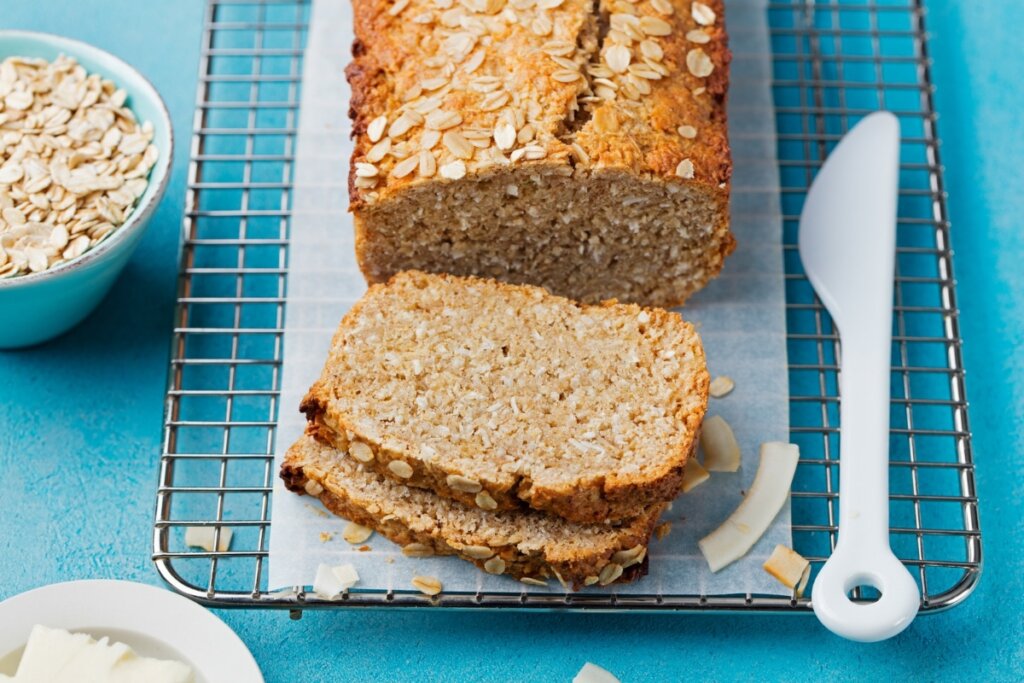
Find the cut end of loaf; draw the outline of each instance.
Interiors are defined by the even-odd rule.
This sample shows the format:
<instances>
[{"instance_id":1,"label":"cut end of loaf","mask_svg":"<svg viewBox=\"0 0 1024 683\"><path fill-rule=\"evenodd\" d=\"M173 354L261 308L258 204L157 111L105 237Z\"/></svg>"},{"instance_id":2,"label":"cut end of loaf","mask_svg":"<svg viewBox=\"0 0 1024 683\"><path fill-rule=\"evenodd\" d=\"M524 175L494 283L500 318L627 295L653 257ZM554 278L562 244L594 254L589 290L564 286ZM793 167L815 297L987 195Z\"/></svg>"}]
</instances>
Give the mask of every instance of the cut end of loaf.
<instances>
[{"instance_id":1,"label":"cut end of loaf","mask_svg":"<svg viewBox=\"0 0 1024 683\"><path fill-rule=\"evenodd\" d=\"M353 0L356 45L347 74L351 85L354 150L349 194L356 223L358 260L369 282L379 282L404 269L493 277L508 282L541 285L555 293L591 303L611 298L664 308L680 304L717 274L733 246L728 231L728 198L732 164L727 132L726 102L730 59L722 0L644 0L629 3L568 0L553 2L460 2L441 10L432 0Z\"/></svg>"},{"instance_id":2,"label":"cut end of loaf","mask_svg":"<svg viewBox=\"0 0 1024 683\"><path fill-rule=\"evenodd\" d=\"M440 180L409 186L380 203L356 208L357 252L361 268L370 282L383 282L400 271L411 269L495 278L507 282L542 286L554 293L592 303L613 299L663 307L679 305L718 274L735 244L728 225L728 190L701 184L659 180L616 169L577 170L567 163L517 166L456 180Z\"/></svg>"}]
</instances>

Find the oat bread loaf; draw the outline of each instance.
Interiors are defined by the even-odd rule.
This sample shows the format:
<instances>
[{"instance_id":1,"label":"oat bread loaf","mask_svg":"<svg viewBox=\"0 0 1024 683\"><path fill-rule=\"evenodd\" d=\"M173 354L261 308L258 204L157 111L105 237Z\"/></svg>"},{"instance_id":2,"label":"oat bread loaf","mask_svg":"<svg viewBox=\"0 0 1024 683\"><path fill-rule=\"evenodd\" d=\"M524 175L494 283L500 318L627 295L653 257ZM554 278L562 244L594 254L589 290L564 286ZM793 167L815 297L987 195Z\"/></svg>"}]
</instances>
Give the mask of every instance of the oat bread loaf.
<instances>
[{"instance_id":1,"label":"oat bread loaf","mask_svg":"<svg viewBox=\"0 0 1024 683\"><path fill-rule=\"evenodd\" d=\"M592 303L610 299L667 307L678 305L717 274L735 245L727 221L731 164L726 128L726 98L729 62L722 0L353 0L356 40L348 73L355 145L349 178L358 262L369 283L382 282L403 269L492 277L509 282L542 285L554 293Z\"/></svg>"},{"instance_id":2,"label":"oat bread loaf","mask_svg":"<svg viewBox=\"0 0 1024 683\"><path fill-rule=\"evenodd\" d=\"M509 510L527 506L580 523L616 522L636 516L642 508L676 496L705 411L709 381L699 336L677 313L623 304L584 305L548 293L542 288L481 279L407 271L371 288L340 322L321 376L301 403L314 435L397 482L423 488L485 510Z\"/></svg>"},{"instance_id":3,"label":"oat bread loaf","mask_svg":"<svg viewBox=\"0 0 1024 683\"><path fill-rule=\"evenodd\" d=\"M398 484L366 468L353 458L304 435L287 453L280 474L290 490L317 496L328 509L342 517L371 528L405 548L408 554L457 555L490 573L542 581L556 580L576 589L586 585L628 581L639 577L645 568L646 548L664 504L651 505L627 525L612 527L605 525L580 525L532 511L488 512L440 497L428 491Z\"/></svg>"}]
</instances>

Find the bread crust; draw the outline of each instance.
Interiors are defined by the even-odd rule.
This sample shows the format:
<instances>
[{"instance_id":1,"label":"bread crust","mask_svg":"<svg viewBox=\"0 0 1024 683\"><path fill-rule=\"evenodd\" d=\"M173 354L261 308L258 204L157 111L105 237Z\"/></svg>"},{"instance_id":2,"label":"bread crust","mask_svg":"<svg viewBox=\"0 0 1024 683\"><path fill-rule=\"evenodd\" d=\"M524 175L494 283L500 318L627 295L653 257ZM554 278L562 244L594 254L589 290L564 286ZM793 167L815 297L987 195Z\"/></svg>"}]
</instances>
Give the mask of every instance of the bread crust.
<instances>
[{"instance_id":1,"label":"bread crust","mask_svg":"<svg viewBox=\"0 0 1024 683\"><path fill-rule=\"evenodd\" d=\"M579 523L600 523L617 525L635 518L641 507L674 499L681 489L685 465L694 454L698 441L695 437L688 446L667 459L654 475L640 479L629 478L595 477L588 481L554 487L535 484L527 474L516 478L511 486L506 482L473 476L495 502L494 510L509 511L528 507ZM472 474L420 460L403 448L389 447L359 434L349 420L328 408L330 403L315 397L316 385L302 402L302 410L309 420L308 432L320 442L343 452L348 452L354 440L368 445L374 457L365 466L398 483L431 490L437 494L469 506L478 506L476 494L455 489L448 485L448 478L453 475L468 477ZM397 477L389 466L394 461L404 462L412 469L412 475L407 478ZM333 420L337 427L328 427L328 420ZM695 433L699 432L700 421L696 421Z\"/></svg>"},{"instance_id":2,"label":"bread crust","mask_svg":"<svg viewBox=\"0 0 1024 683\"><path fill-rule=\"evenodd\" d=\"M333 513L374 530L398 545L421 544L439 555L455 555L490 573L503 573L518 579L528 578L544 581L554 579L574 591L591 584L620 553L630 555L628 566L623 566L622 574L614 583L631 582L647 573L646 548L665 505L654 505L626 525L602 533L604 540L584 549L554 549L547 545L526 549L515 543L495 545L487 538L468 529L455 535L441 520L453 507L459 513L472 517L485 515L474 508L461 508L456 502L438 506L441 501L428 492L419 492L419 500L426 501L417 513L440 522L428 528L415 528L407 517L387 511L387 501L381 501L376 510L352 488L346 486L346 472L338 465L349 457L339 452L332 455L337 459L334 468L316 452L325 448L306 435L294 444L287 453L280 474L287 488L296 493L309 495L308 482L314 482L322 488L317 497ZM538 513L515 511L499 513L517 523ZM485 558L471 556L470 551L481 547L490 549L494 555ZM494 566L484 567L491 557L502 558L502 572L494 572ZM566 541L573 540L576 534L566 530ZM434 498L436 504L430 505L429 498Z\"/></svg>"},{"instance_id":3,"label":"bread crust","mask_svg":"<svg viewBox=\"0 0 1024 683\"><path fill-rule=\"evenodd\" d=\"M610 132L600 111L617 112L616 102L600 102L578 130L574 138L589 155L589 163L571 159L569 145L559 136L577 96L575 85L549 79L559 66L532 54L549 38L534 36L527 31L509 30L506 36L524 82L546 79L534 94L556 113L544 116L552 134L545 160L522 162L535 167L552 164L594 168L626 169L638 175L681 184L685 181L674 173L679 162L690 158L696 170L692 182L727 196L732 172L731 152L727 131L727 99L731 56L724 19L724 0L703 0L716 14L715 24L701 27L691 16L692 0L672 0L674 14L666 19L673 27L671 34L658 38L670 74L652 83L651 92L640 100L645 117L615 116L619 128ZM424 66L425 44L436 46L438 35L434 25L419 25L409 21L404 12L396 18L388 15L389 0L353 0L355 38L346 75L352 92L349 109L355 146L349 178L355 181L355 162L364 160L373 143L366 134L369 123L382 114L391 122L404 103L401 96L437 70ZM352 188L351 209L357 212L410 185L430 181L413 174L400 178L385 176L383 185L373 188ZM466 94L451 97L452 106L459 110L467 123L493 123L494 116L477 109L478 99ZM596 11L589 0L566 0L562 14L571 27L580 27L590 12ZM699 46L715 66L710 76L696 78L686 67L686 53ZM686 33L699 29L708 35L708 42L698 45L687 40ZM697 127L697 138L685 138L677 132L681 125ZM415 0L409 6L414 10L429 3ZM481 163L479 170L493 168L494 164ZM653 11L642 10L642 14L656 16Z\"/></svg>"},{"instance_id":4,"label":"bread crust","mask_svg":"<svg viewBox=\"0 0 1024 683\"><path fill-rule=\"evenodd\" d=\"M691 326L674 313L658 309L645 309L652 327L684 326L698 368L687 377L679 377L678 394L698 397L697 405L687 412L683 401L674 417L684 426L684 438L668 447L668 452L645 472L636 474L599 473L585 480L563 481L554 486L535 481L530 471L498 480L460 469L443 459L431 460L420 456L415 445L387 436L378 439L358 427L350 417L337 409L333 400L335 387L345 383L345 378L335 376L330 358L320 379L310 389L299 407L308 420L310 434L322 443L349 453L354 442L363 443L372 455L364 460L365 466L401 484L427 489L470 506L480 506L480 491L452 489L448 478L458 476L476 480L495 504L485 509L508 510L529 507L579 523L618 524L636 517L643 508L673 499L680 490L686 463L695 451L707 402L709 379L699 339ZM410 272L396 276L387 284L374 286L342 319L331 348L340 348L362 314L362 308L375 293L407 278L426 278L433 281L458 284L462 278ZM635 316L641 309L612 302L596 305L577 304L581 315L604 310L628 310ZM499 292L526 292L536 296L539 288L467 278L471 281L489 283ZM409 468L399 477L392 465L396 462L404 463ZM544 292L541 297L552 300L562 300Z\"/></svg>"}]
</instances>

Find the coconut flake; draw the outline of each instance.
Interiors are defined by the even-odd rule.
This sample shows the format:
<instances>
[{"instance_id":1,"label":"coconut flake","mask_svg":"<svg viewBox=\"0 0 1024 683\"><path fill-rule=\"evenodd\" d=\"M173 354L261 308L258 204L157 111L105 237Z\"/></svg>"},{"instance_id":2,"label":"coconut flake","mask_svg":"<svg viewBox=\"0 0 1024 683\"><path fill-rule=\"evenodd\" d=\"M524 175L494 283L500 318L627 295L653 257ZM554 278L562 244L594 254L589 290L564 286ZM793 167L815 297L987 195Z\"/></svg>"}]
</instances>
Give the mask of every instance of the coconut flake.
<instances>
[{"instance_id":1,"label":"coconut flake","mask_svg":"<svg viewBox=\"0 0 1024 683\"><path fill-rule=\"evenodd\" d=\"M683 477L682 486L682 491L684 494L689 492L710 478L710 474L695 458L691 458L686 464Z\"/></svg>"},{"instance_id":2,"label":"coconut flake","mask_svg":"<svg viewBox=\"0 0 1024 683\"><path fill-rule=\"evenodd\" d=\"M210 526L193 526L186 528L185 539L186 546L201 548L208 552L214 552L215 534L217 528ZM229 550L232 536L233 533L231 529L222 527L220 530L219 542L216 551L223 552Z\"/></svg>"},{"instance_id":3,"label":"coconut flake","mask_svg":"<svg viewBox=\"0 0 1024 683\"><path fill-rule=\"evenodd\" d=\"M313 590L316 595L325 599L335 599L358 582L360 578L354 567L350 564L342 565L333 567L329 565L321 563L318 567L313 586Z\"/></svg>"},{"instance_id":4,"label":"coconut flake","mask_svg":"<svg viewBox=\"0 0 1024 683\"><path fill-rule=\"evenodd\" d=\"M730 425L721 417L717 415L705 419L701 432L700 445L704 453L704 468L713 472L735 472L739 469L741 462L741 451Z\"/></svg>"},{"instance_id":5,"label":"coconut flake","mask_svg":"<svg viewBox=\"0 0 1024 683\"><path fill-rule=\"evenodd\" d=\"M621 683L618 678L605 669L589 662L587 662L575 676L572 683Z\"/></svg>"},{"instance_id":6,"label":"coconut flake","mask_svg":"<svg viewBox=\"0 0 1024 683\"><path fill-rule=\"evenodd\" d=\"M788 496L799 459L799 450L796 445L777 442L767 442L761 445L759 467L752 485L741 503L724 523L698 542L712 572L717 572L745 555L763 535L784 504Z\"/></svg>"},{"instance_id":7,"label":"coconut flake","mask_svg":"<svg viewBox=\"0 0 1024 683\"><path fill-rule=\"evenodd\" d=\"M809 561L791 549L782 544L778 544L769 558L763 565L763 569L788 588L794 589L796 597L801 597L809 579L810 571L810 565Z\"/></svg>"}]
</instances>

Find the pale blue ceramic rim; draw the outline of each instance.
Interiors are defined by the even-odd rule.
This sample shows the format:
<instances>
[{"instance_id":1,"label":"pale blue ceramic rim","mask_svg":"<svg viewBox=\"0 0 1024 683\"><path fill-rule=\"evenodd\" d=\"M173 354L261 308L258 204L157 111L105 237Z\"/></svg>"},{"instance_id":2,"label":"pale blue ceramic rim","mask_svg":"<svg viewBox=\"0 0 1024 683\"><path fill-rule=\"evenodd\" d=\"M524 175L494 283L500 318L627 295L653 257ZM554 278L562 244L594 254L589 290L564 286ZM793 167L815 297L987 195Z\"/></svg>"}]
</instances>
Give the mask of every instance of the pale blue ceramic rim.
<instances>
[{"instance_id":1,"label":"pale blue ceramic rim","mask_svg":"<svg viewBox=\"0 0 1024 683\"><path fill-rule=\"evenodd\" d=\"M51 60L62 54L75 58L90 73L97 73L129 92L127 104L141 122L154 119L139 112L137 98L148 100L149 106L161 120L153 121L156 135L162 130L167 132L163 139L153 139L159 150L158 160L150 172L148 186L126 221L101 242L77 257L44 271L0 279L0 290L12 290L55 279L112 255L118 251L118 247L136 231L144 230L164 193L170 177L169 170L173 156L173 131L168 111L162 98L150 81L137 70L109 52L80 41L48 33L16 30L0 30L0 61L11 56L33 57ZM11 50L7 42L19 42L25 45L25 49Z\"/></svg>"}]
</instances>

